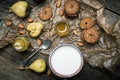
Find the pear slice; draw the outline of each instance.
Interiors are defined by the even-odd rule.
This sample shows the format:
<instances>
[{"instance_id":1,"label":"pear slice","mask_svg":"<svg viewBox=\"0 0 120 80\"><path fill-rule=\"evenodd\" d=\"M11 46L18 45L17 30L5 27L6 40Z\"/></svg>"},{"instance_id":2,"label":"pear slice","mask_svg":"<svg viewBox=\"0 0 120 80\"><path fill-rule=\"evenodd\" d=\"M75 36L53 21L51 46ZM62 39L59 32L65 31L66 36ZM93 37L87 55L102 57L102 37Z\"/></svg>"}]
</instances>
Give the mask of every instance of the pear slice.
<instances>
[{"instance_id":1,"label":"pear slice","mask_svg":"<svg viewBox=\"0 0 120 80\"><path fill-rule=\"evenodd\" d=\"M44 59L38 59L34 61L29 67L29 69L30 69L38 73L41 73L45 71L46 69L46 63Z\"/></svg>"},{"instance_id":2,"label":"pear slice","mask_svg":"<svg viewBox=\"0 0 120 80\"><path fill-rule=\"evenodd\" d=\"M28 14L27 10L28 12L28 3L25 1L19 1L15 3L10 7L10 8L12 12L16 14L17 16L21 18L25 18Z\"/></svg>"}]
</instances>

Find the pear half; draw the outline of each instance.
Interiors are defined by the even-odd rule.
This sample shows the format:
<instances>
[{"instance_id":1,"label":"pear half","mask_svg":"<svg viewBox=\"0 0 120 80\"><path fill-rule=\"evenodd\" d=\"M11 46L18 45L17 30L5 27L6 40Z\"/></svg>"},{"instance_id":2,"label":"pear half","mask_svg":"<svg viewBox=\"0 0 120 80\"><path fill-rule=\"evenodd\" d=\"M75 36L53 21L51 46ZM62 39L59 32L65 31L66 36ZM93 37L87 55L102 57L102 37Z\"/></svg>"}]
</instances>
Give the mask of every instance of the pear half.
<instances>
[{"instance_id":1,"label":"pear half","mask_svg":"<svg viewBox=\"0 0 120 80\"><path fill-rule=\"evenodd\" d=\"M38 37L40 35L43 28L43 24L39 22L32 22L34 23L29 23L27 27L27 30L30 31L30 36L36 38L34 37Z\"/></svg>"},{"instance_id":2,"label":"pear half","mask_svg":"<svg viewBox=\"0 0 120 80\"><path fill-rule=\"evenodd\" d=\"M38 59L34 61L29 67L29 69L30 69L38 73L41 73L45 71L46 69L46 63L44 59Z\"/></svg>"}]
</instances>

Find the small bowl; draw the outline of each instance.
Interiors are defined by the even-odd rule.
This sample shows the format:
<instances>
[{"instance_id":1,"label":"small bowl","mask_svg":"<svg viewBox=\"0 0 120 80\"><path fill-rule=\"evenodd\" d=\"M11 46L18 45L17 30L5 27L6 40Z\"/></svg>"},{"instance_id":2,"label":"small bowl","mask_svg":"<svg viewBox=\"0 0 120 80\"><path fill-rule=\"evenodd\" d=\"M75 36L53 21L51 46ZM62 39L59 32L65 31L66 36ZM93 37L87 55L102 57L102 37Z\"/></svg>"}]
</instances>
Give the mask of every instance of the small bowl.
<instances>
[{"instance_id":1,"label":"small bowl","mask_svg":"<svg viewBox=\"0 0 120 80\"><path fill-rule=\"evenodd\" d=\"M70 32L70 28L67 22L66 21L62 21L57 23L56 22L55 29L56 33L60 36L65 36L69 34Z\"/></svg>"}]
</instances>

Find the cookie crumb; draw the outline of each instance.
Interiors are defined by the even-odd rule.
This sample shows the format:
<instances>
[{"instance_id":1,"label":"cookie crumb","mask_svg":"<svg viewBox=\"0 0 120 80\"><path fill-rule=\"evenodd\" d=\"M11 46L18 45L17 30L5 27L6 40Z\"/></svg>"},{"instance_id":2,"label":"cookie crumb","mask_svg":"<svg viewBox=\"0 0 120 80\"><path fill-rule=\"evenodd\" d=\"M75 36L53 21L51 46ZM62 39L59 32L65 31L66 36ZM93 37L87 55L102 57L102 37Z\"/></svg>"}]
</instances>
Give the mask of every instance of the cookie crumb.
<instances>
[{"instance_id":1,"label":"cookie crumb","mask_svg":"<svg viewBox=\"0 0 120 80\"><path fill-rule=\"evenodd\" d=\"M52 72L51 72L50 68L47 72L47 75L50 76Z\"/></svg>"},{"instance_id":2,"label":"cookie crumb","mask_svg":"<svg viewBox=\"0 0 120 80\"><path fill-rule=\"evenodd\" d=\"M27 21L28 22L30 23L34 21L34 19L32 18L28 18Z\"/></svg>"},{"instance_id":3,"label":"cookie crumb","mask_svg":"<svg viewBox=\"0 0 120 80\"><path fill-rule=\"evenodd\" d=\"M24 33L25 35L26 31L25 29L21 29L20 31L19 29L19 34L23 35Z\"/></svg>"},{"instance_id":4,"label":"cookie crumb","mask_svg":"<svg viewBox=\"0 0 120 80\"><path fill-rule=\"evenodd\" d=\"M61 0L57 0L56 5L56 6L58 9L61 5Z\"/></svg>"},{"instance_id":5,"label":"cookie crumb","mask_svg":"<svg viewBox=\"0 0 120 80\"><path fill-rule=\"evenodd\" d=\"M73 29L73 33L76 35L78 35L78 31L75 29Z\"/></svg>"},{"instance_id":6,"label":"cookie crumb","mask_svg":"<svg viewBox=\"0 0 120 80\"><path fill-rule=\"evenodd\" d=\"M63 16L64 13L63 10L60 10L59 14L61 15L59 16Z\"/></svg>"},{"instance_id":7,"label":"cookie crumb","mask_svg":"<svg viewBox=\"0 0 120 80\"><path fill-rule=\"evenodd\" d=\"M11 26L13 24L12 20L6 20L5 24L8 26Z\"/></svg>"},{"instance_id":8,"label":"cookie crumb","mask_svg":"<svg viewBox=\"0 0 120 80\"><path fill-rule=\"evenodd\" d=\"M19 23L18 25L18 29L19 28L21 29L25 27L24 26L22 23Z\"/></svg>"},{"instance_id":9,"label":"cookie crumb","mask_svg":"<svg viewBox=\"0 0 120 80\"><path fill-rule=\"evenodd\" d=\"M83 47L84 45L84 43L79 41L78 43L77 41L77 45L80 47Z\"/></svg>"},{"instance_id":10,"label":"cookie crumb","mask_svg":"<svg viewBox=\"0 0 120 80\"><path fill-rule=\"evenodd\" d=\"M39 45L40 46L42 42L40 39L37 39L36 41L37 45Z\"/></svg>"}]
</instances>

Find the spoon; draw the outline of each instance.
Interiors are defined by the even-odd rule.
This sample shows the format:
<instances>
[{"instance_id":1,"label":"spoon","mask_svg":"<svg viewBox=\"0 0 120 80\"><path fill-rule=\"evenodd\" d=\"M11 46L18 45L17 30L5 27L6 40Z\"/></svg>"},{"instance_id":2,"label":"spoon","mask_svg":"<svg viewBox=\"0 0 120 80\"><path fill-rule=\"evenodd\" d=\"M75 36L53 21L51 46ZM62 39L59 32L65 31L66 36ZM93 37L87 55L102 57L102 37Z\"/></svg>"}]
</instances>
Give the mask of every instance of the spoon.
<instances>
[{"instance_id":1,"label":"spoon","mask_svg":"<svg viewBox=\"0 0 120 80\"><path fill-rule=\"evenodd\" d=\"M33 53L26 59L20 62L21 65L24 66L29 62L29 61L38 51L43 49L44 50L48 49L50 46L52 42L48 39L47 39L43 41L42 42L42 43L40 47Z\"/></svg>"}]
</instances>

